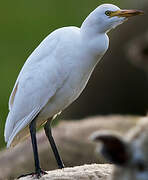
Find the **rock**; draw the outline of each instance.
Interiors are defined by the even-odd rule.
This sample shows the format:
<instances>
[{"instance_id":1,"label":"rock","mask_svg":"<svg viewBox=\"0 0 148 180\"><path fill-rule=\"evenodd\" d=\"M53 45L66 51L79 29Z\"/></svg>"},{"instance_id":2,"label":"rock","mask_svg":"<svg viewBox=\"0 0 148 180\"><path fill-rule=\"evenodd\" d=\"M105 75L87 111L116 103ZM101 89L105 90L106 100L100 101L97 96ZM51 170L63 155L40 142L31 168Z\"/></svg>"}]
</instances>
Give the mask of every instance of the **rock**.
<instances>
[{"instance_id":1,"label":"rock","mask_svg":"<svg viewBox=\"0 0 148 180\"><path fill-rule=\"evenodd\" d=\"M61 121L57 127L53 128L53 135L57 144L62 158L66 167L75 166L86 164L96 163L103 163L105 162L103 158L94 153L95 151L95 146L88 138L92 132L103 129L112 130L118 130L121 134L125 134L128 130L136 124L139 119L138 117L124 116L111 116L101 117L97 116L95 117L91 117L83 120L77 121ZM24 142L19 144L14 148L9 149L5 150L0 153L0 179L13 179L18 176L22 174L28 173L34 171L34 165L33 156L30 138ZM57 168L57 166L52 152L46 137L43 130L37 133L37 138L39 150L39 155L42 169L47 170L52 170Z\"/></svg>"},{"instance_id":2,"label":"rock","mask_svg":"<svg viewBox=\"0 0 148 180\"><path fill-rule=\"evenodd\" d=\"M86 165L74 167L62 169L63 170L58 170L48 171L48 174L41 177L40 180L107 180L110 175L111 175L112 169L112 165L106 164L94 164L90 165ZM22 178L19 179L22 180L30 180L34 179L33 177L29 176Z\"/></svg>"}]
</instances>

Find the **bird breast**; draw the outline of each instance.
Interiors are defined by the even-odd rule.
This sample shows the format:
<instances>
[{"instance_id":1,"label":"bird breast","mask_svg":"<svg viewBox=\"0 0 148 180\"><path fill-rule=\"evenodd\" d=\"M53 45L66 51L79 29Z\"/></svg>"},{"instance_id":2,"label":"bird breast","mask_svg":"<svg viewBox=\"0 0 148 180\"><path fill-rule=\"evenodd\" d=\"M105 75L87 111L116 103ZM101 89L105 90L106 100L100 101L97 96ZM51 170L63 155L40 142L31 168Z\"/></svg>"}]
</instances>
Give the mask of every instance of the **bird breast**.
<instances>
[{"instance_id":1,"label":"bird breast","mask_svg":"<svg viewBox=\"0 0 148 180\"><path fill-rule=\"evenodd\" d=\"M65 72L67 77L63 84L56 92L54 96L52 97L41 111L38 117L40 119L46 119L54 115L63 110L68 106L75 100L77 99L85 87L97 63L106 51L107 47L105 45L104 47L100 52L96 53L97 49L93 47L97 42L85 44L87 43L81 39L80 34L78 30L76 30L72 35L67 33L68 38L67 36L66 42L62 43L62 46L59 45L56 50L56 54L54 54L54 57L57 61L56 68L57 66L59 76L64 76Z\"/></svg>"}]
</instances>

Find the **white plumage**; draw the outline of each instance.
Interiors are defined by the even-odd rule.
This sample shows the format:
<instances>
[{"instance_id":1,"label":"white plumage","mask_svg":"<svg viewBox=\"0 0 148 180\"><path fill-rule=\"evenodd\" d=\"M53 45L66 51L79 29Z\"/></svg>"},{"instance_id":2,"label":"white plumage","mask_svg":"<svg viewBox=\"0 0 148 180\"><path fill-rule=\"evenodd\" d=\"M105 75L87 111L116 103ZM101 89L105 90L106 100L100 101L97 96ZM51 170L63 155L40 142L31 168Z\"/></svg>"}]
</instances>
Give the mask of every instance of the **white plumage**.
<instances>
[{"instance_id":1,"label":"white plumage","mask_svg":"<svg viewBox=\"0 0 148 180\"><path fill-rule=\"evenodd\" d=\"M17 79L9 100L9 113L6 121L5 132L5 138L8 147L13 146L21 140L25 139L29 132L28 124L37 116L37 127L44 123L48 118L53 116L65 109L68 106L77 98L85 87L93 70L100 59L107 50L109 42L106 32L112 28L122 23L125 19L125 17L121 17L115 16L111 18L105 12L108 10L112 12L116 12L120 10L117 6L106 4L98 7L87 17L80 28L74 27L66 27L58 29L45 38L30 56L24 65Z\"/></svg>"}]
</instances>

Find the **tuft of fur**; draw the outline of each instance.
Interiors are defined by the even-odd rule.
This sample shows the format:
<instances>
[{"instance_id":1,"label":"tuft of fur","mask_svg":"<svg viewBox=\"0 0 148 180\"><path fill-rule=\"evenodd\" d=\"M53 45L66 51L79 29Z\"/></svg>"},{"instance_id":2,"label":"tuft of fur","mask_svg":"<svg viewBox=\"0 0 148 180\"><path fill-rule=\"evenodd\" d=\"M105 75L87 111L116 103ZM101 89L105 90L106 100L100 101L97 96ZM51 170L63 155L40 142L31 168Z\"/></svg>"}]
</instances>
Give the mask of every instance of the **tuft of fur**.
<instances>
[{"instance_id":1,"label":"tuft of fur","mask_svg":"<svg viewBox=\"0 0 148 180\"><path fill-rule=\"evenodd\" d=\"M115 164L114 170L112 175L111 180L148 180L148 128L148 117L142 117L138 122L135 127L130 130L129 131L125 137L121 137L118 133L109 131L99 131L92 134L90 138L94 141L97 142L101 142L103 147L103 154L108 161ZM115 147L117 148L112 148L113 145L110 143L115 143ZM121 159L124 159L124 163L122 163ZM119 141L114 141L112 140L116 139ZM127 158L123 158L123 156L125 157Z\"/></svg>"}]
</instances>

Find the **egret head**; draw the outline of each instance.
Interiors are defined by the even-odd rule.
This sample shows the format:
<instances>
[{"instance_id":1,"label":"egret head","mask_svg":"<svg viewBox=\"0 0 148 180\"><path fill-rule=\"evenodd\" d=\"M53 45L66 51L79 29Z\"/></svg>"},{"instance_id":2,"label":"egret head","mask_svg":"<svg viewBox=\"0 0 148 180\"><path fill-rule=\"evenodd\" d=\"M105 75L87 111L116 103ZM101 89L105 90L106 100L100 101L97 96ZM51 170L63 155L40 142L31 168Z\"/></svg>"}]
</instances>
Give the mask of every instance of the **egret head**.
<instances>
[{"instance_id":1,"label":"egret head","mask_svg":"<svg viewBox=\"0 0 148 180\"><path fill-rule=\"evenodd\" d=\"M122 10L118 7L114 5L110 4L103 4L99 6L86 18L86 20L84 22L85 25L92 28L97 32L101 33L105 33L112 29L121 24L130 17L137 15L142 15L143 13L143 11L135 10Z\"/></svg>"}]
</instances>

